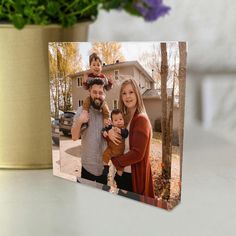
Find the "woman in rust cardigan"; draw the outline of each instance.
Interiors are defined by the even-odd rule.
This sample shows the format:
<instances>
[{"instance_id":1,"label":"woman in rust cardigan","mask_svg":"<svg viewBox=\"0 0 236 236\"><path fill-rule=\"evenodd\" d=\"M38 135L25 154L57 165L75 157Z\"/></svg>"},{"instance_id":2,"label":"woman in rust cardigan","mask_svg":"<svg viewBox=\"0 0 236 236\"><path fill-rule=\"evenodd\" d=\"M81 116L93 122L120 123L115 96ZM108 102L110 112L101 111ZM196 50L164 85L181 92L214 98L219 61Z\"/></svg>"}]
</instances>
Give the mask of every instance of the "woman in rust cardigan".
<instances>
[{"instance_id":1,"label":"woman in rust cardigan","mask_svg":"<svg viewBox=\"0 0 236 236\"><path fill-rule=\"evenodd\" d=\"M129 129L129 143L126 143L126 150L128 148L127 152L121 156L112 157L112 161L117 170L122 170L130 166L131 166L131 174L125 174L124 172L122 176L115 175L116 177L118 188L124 188L123 186L119 186L119 182L126 183L129 187L131 184L131 189L127 188L125 190L131 190L135 193L154 198L153 183L150 162L150 147L152 134L152 130L150 122L146 113L140 91L135 81L130 79L123 82L120 90L119 107L125 115L126 119L127 128ZM115 143L119 143L119 136L115 135L115 132L110 131L109 138Z\"/></svg>"}]
</instances>

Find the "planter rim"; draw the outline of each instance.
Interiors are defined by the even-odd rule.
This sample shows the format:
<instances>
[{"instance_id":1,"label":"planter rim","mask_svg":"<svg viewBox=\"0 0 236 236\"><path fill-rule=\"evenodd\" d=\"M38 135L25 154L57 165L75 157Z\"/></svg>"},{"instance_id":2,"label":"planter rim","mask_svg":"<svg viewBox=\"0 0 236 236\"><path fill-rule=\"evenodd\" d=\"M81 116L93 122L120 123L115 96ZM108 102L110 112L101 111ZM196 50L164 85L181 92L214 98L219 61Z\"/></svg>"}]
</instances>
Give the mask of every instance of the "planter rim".
<instances>
[{"instance_id":1,"label":"planter rim","mask_svg":"<svg viewBox=\"0 0 236 236\"><path fill-rule=\"evenodd\" d=\"M19 31L21 31L25 29L40 28L50 29L51 28L58 28L67 29L75 27L78 25L88 25L94 22L91 20L86 20L88 21L84 21L78 22L70 27L66 28L61 26L62 25L57 24L41 25L32 25L34 24L29 25L25 25L23 29L19 29ZM0 28L13 28L17 29L13 24L9 23L1 23L0 21Z\"/></svg>"}]
</instances>

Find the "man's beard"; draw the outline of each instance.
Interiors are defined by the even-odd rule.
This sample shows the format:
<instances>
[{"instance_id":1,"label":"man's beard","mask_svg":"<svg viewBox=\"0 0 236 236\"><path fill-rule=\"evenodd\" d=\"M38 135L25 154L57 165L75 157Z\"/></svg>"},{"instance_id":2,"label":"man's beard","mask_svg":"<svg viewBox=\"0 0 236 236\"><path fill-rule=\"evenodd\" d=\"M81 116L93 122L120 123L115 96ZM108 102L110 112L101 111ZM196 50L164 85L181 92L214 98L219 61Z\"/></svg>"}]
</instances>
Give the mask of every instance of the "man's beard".
<instances>
[{"instance_id":1,"label":"man's beard","mask_svg":"<svg viewBox=\"0 0 236 236\"><path fill-rule=\"evenodd\" d=\"M102 100L98 98L94 98L96 99L91 99L91 104L94 109L100 110L103 103L103 100Z\"/></svg>"}]
</instances>

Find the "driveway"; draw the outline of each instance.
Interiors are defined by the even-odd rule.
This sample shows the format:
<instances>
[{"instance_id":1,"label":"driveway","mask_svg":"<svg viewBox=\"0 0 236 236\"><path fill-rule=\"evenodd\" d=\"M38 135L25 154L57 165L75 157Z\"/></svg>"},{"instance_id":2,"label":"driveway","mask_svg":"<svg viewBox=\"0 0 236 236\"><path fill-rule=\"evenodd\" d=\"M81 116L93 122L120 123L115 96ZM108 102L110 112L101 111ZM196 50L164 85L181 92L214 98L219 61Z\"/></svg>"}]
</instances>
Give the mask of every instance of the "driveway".
<instances>
[{"instance_id":1,"label":"driveway","mask_svg":"<svg viewBox=\"0 0 236 236\"><path fill-rule=\"evenodd\" d=\"M82 176L81 175L81 160L80 156L81 150L81 140L74 141L69 137L62 135L60 137L60 168L61 172L78 177Z\"/></svg>"},{"instance_id":2,"label":"driveway","mask_svg":"<svg viewBox=\"0 0 236 236\"><path fill-rule=\"evenodd\" d=\"M60 139L60 156L59 151L54 150L56 156L54 159L54 174L59 176L73 181L77 181L77 177L81 177L81 156L80 158L81 150L81 140L72 141L71 137L68 137L61 134ZM171 176L171 182L170 180L171 188L171 198L175 199L179 199L180 189L180 165L179 150L177 147L173 147L172 161ZM162 162L161 158L162 154L161 141L160 139L152 139L151 146L151 157L150 159L153 175L154 186L159 186L158 180L158 176L160 176L162 168ZM157 194L156 191L155 189L155 194Z\"/></svg>"}]
</instances>

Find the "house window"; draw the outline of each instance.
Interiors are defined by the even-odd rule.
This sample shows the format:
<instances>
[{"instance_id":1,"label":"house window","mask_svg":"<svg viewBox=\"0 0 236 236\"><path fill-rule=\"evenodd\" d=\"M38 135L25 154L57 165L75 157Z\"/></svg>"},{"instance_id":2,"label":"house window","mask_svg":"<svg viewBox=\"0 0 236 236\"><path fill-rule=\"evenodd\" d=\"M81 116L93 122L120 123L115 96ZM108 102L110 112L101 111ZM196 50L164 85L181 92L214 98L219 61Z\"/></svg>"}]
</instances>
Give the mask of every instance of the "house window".
<instances>
[{"instance_id":1,"label":"house window","mask_svg":"<svg viewBox=\"0 0 236 236\"><path fill-rule=\"evenodd\" d=\"M117 109L118 107L118 102L119 101L115 100L113 102L113 109Z\"/></svg>"},{"instance_id":2,"label":"house window","mask_svg":"<svg viewBox=\"0 0 236 236\"><path fill-rule=\"evenodd\" d=\"M78 77L78 87L81 87L83 85L83 81L82 77Z\"/></svg>"},{"instance_id":3,"label":"house window","mask_svg":"<svg viewBox=\"0 0 236 236\"><path fill-rule=\"evenodd\" d=\"M114 76L117 81L119 78L119 70L115 70L114 72Z\"/></svg>"},{"instance_id":4,"label":"house window","mask_svg":"<svg viewBox=\"0 0 236 236\"><path fill-rule=\"evenodd\" d=\"M140 83L139 87L142 89L144 88L144 81L141 80Z\"/></svg>"},{"instance_id":5,"label":"house window","mask_svg":"<svg viewBox=\"0 0 236 236\"><path fill-rule=\"evenodd\" d=\"M83 100L79 100L79 106L82 106L83 104Z\"/></svg>"}]
</instances>

